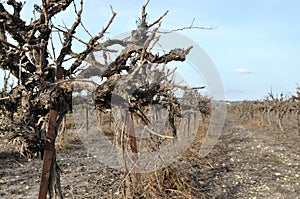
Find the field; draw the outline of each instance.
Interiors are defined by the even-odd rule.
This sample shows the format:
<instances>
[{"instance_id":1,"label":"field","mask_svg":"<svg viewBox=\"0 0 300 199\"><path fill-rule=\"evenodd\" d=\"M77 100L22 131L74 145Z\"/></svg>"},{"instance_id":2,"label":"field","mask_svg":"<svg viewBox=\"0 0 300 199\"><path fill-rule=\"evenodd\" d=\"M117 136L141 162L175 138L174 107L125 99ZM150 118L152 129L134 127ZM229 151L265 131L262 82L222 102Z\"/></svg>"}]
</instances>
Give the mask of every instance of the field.
<instances>
[{"instance_id":1,"label":"field","mask_svg":"<svg viewBox=\"0 0 300 199\"><path fill-rule=\"evenodd\" d=\"M296 121L286 119L284 123L284 131L279 130L275 125L265 123L256 119L244 119L228 111L223 130L218 142L209 155L204 158L199 158L197 152L205 134L206 125L201 127L193 143L178 160L165 168L151 173L142 174L141 183L127 189L127 197L140 198L300 198L300 139L297 129ZM58 155L57 160L62 171L61 180L62 187L65 198L124 198L124 173L105 166L92 154L86 148L78 137L74 135L72 131L68 130L65 136L65 140L58 143L57 150ZM10 145L5 145L1 138L0 155L0 198L37 198L42 161L38 159L27 160L23 157Z\"/></svg>"},{"instance_id":2,"label":"field","mask_svg":"<svg viewBox=\"0 0 300 199\"><path fill-rule=\"evenodd\" d=\"M85 0L37 1L25 5L25 1L7 0L0 3L0 100L0 198L48 198L78 198L298 198L300 194L300 87L296 88L295 94L284 86L298 81L296 74L289 73L287 66L294 64L295 57L290 57L295 51L282 55L279 51L255 50L241 66L253 66L255 68L236 68L233 76L232 67L224 68L222 75L230 82L223 82L211 59L197 43L199 32L190 32L185 36L176 32L211 30L214 35L220 35L215 25L207 26L202 21L194 23L196 18L212 18L201 14L212 14L215 23L219 14L223 28L230 27L236 14L251 14L244 19L251 19L251 27L258 26L257 30L262 30L263 41L284 43L281 38L292 38L278 33L278 19L274 31L263 31L271 28L263 23L270 18L268 9L259 14L257 7L248 6L247 12L235 13L247 7L228 6L235 10L219 9L233 15L224 21L224 14L216 13L214 4L210 13L207 9L198 16L199 10L194 4L189 9L186 1L183 6L159 2L148 7L150 0L141 3L140 18L135 15L137 5L115 3L116 9L101 2L83 5ZM261 49L261 39L247 30L252 39L251 45L241 45L236 35L240 35L243 44L247 35L243 34L243 24L249 25L247 21L243 21L237 34L235 26L229 38L219 37L221 45L233 39L230 46L236 52L250 52L239 47ZM221 109L224 104L225 93L245 99L249 94L259 93L268 86L272 85L286 92L274 95L272 89L262 100L227 103L227 117L223 127L224 113ZM238 82L237 74L249 74L255 84L246 86L248 81ZM286 11L277 18L284 16L294 17L289 10L274 4L271 15L275 8ZM162 23L167 15L171 21L171 30L163 30ZM175 11L185 7L186 11L174 15L169 13L169 8ZM183 17L190 18L193 13L197 16L190 22ZM289 28L280 28L290 34L295 33ZM203 148L211 153L202 158ZM266 43L262 46L281 46L274 43ZM253 12L259 24L253 23ZM228 59L228 46L223 58ZM223 128L220 137L216 129ZM250 63L259 61L258 67ZM264 60L272 57L270 64ZM259 59L252 59L256 52ZM273 69L284 69L282 73ZM130 27L126 22L134 22ZM272 36L264 33L277 33ZM286 62L293 59L293 63Z\"/></svg>"}]
</instances>

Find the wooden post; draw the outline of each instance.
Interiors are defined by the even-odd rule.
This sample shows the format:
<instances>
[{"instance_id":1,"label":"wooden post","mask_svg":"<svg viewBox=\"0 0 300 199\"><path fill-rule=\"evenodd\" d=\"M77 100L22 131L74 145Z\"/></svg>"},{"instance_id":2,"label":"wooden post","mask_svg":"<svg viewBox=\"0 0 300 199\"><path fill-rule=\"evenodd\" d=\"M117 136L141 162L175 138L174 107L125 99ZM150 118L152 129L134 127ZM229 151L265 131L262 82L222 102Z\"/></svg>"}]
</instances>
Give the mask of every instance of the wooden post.
<instances>
[{"instance_id":1,"label":"wooden post","mask_svg":"<svg viewBox=\"0 0 300 199\"><path fill-rule=\"evenodd\" d=\"M89 120L88 122L89 118L88 107L88 105L86 105L86 131L88 131L89 127Z\"/></svg>"},{"instance_id":2,"label":"wooden post","mask_svg":"<svg viewBox=\"0 0 300 199\"><path fill-rule=\"evenodd\" d=\"M300 138L300 112L298 109L297 114L297 120L298 134Z\"/></svg>"},{"instance_id":3,"label":"wooden post","mask_svg":"<svg viewBox=\"0 0 300 199\"><path fill-rule=\"evenodd\" d=\"M188 116L187 127L188 137L190 134L190 122L191 116L188 112Z\"/></svg>"},{"instance_id":4,"label":"wooden post","mask_svg":"<svg viewBox=\"0 0 300 199\"><path fill-rule=\"evenodd\" d=\"M102 126L102 115L100 110L99 112L99 122L101 128Z\"/></svg>"},{"instance_id":5,"label":"wooden post","mask_svg":"<svg viewBox=\"0 0 300 199\"><path fill-rule=\"evenodd\" d=\"M138 160L139 160L138 153L138 149L136 139L135 131L134 126L133 115L132 113L128 113L127 120L127 131L129 135L130 145L131 150L133 154L132 155L132 161L134 162L135 166L134 171L135 181L137 184L140 183L141 179L141 174L140 172Z\"/></svg>"},{"instance_id":6,"label":"wooden post","mask_svg":"<svg viewBox=\"0 0 300 199\"><path fill-rule=\"evenodd\" d=\"M109 128L111 128L112 118L112 111L110 109L109 114Z\"/></svg>"},{"instance_id":7,"label":"wooden post","mask_svg":"<svg viewBox=\"0 0 300 199\"><path fill-rule=\"evenodd\" d=\"M56 134L56 129L57 119L60 113L56 110L59 110L58 107L55 107L49 111L49 115L48 128L46 134L47 141L45 143L44 148L44 152L42 170L38 199L45 199L47 198L48 188L50 180L51 168L55 164L54 160L55 154L55 140L57 135ZM56 79L57 81L62 79L63 77L64 70L61 66L57 66L56 75Z\"/></svg>"},{"instance_id":8,"label":"wooden post","mask_svg":"<svg viewBox=\"0 0 300 199\"><path fill-rule=\"evenodd\" d=\"M38 199L46 199L47 197L49 182L50 178L51 166L53 163L53 158L55 151L54 145L55 143L56 134L55 130L56 126L56 120L58 116L58 112L54 110L50 110L49 117L49 125L47 130L46 135L47 140L44 147L44 152L42 170L39 193Z\"/></svg>"}]
</instances>

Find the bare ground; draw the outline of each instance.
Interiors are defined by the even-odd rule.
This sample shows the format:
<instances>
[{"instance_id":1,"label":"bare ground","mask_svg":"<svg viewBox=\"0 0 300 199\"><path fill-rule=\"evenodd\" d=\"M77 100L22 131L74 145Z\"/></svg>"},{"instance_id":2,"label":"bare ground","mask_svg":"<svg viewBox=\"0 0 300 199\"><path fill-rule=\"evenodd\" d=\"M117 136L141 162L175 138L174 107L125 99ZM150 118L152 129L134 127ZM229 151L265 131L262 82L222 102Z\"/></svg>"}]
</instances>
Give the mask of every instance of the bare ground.
<instances>
[{"instance_id":1,"label":"bare ground","mask_svg":"<svg viewBox=\"0 0 300 199\"><path fill-rule=\"evenodd\" d=\"M158 172L160 179L144 176L144 182L137 192L141 196L133 198L153 198L154 196L162 198L185 198L300 198L300 139L295 126L287 126L283 132L269 125L254 120L246 121L231 115L226 120L224 129L218 143L210 154L202 159L197 156L197 146L201 143L196 141L193 145L178 162L172 164L168 168ZM73 139L67 146L57 151L58 155L57 159L62 170L62 185L65 198L122 198L124 174L116 170L109 168L102 164L89 153L79 140ZM41 160L35 159L29 161L22 157L14 150L1 144L0 153L0 198L37 198L41 164Z\"/></svg>"}]
</instances>

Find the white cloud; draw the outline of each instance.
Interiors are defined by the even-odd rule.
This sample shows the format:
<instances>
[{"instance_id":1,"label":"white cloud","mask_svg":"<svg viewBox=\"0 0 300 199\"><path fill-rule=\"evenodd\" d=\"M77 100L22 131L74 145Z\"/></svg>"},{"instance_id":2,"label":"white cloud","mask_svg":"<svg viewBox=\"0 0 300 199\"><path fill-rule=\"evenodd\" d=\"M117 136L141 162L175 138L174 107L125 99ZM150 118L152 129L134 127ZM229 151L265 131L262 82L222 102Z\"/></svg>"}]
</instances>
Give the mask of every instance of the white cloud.
<instances>
[{"instance_id":1,"label":"white cloud","mask_svg":"<svg viewBox=\"0 0 300 199\"><path fill-rule=\"evenodd\" d=\"M251 69L243 68L236 68L236 72L240 73L241 74L249 74L253 72Z\"/></svg>"}]
</instances>

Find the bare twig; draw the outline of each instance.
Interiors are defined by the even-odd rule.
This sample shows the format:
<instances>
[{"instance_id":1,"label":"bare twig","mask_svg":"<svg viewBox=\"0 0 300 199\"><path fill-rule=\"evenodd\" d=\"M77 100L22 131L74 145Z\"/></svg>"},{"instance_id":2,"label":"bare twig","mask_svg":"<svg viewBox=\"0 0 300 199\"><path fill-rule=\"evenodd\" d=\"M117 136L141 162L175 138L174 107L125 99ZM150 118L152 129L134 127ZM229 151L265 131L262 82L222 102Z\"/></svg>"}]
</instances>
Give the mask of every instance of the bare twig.
<instances>
[{"instance_id":1,"label":"bare twig","mask_svg":"<svg viewBox=\"0 0 300 199\"><path fill-rule=\"evenodd\" d=\"M88 55L93 49L94 48L87 47L84 51L79 54L77 58L71 66L69 70L66 71L67 76L68 76L72 75L75 70L79 67L82 62ZM112 5L110 8L111 8L112 16L107 24L103 29L97 36L93 37L89 40L89 44L90 46L94 46L98 40L102 38L109 27L112 23L117 13L113 11Z\"/></svg>"},{"instance_id":2,"label":"bare twig","mask_svg":"<svg viewBox=\"0 0 300 199\"><path fill-rule=\"evenodd\" d=\"M167 34L169 33L181 31L189 29L193 29L208 30L212 30L216 28L215 26L207 27L202 27L194 26L194 22L195 20L194 18L190 26L183 27L181 28L173 29L169 31L160 31L157 33Z\"/></svg>"},{"instance_id":3,"label":"bare twig","mask_svg":"<svg viewBox=\"0 0 300 199\"><path fill-rule=\"evenodd\" d=\"M89 47L93 47L91 46L90 45L90 44L86 42L74 35L69 33L69 31L66 31L56 26L54 26L52 27L58 30L58 32L61 32L71 37L72 37L78 41Z\"/></svg>"},{"instance_id":4,"label":"bare twig","mask_svg":"<svg viewBox=\"0 0 300 199\"><path fill-rule=\"evenodd\" d=\"M15 45L8 42L4 40L3 41L0 37L0 42L3 44L16 49L20 51L28 52L29 50L26 46L23 48L16 46Z\"/></svg>"},{"instance_id":5,"label":"bare twig","mask_svg":"<svg viewBox=\"0 0 300 199\"><path fill-rule=\"evenodd\" d=\"M150 43L154 38L160 26L160 23L159 26L153 30L152 34L148 37L143 46L142 52L140 57L140 61L142 65L145 64L146 61L144 60L145 58L145 54L148 47Z\"/></svg>"},{"instance_id":6,"label":"bare twig","mask_svg":"<svg viewBox=\"0 0 300 199\"><path fill-rule=\"evenodd\" d=\"M167 10L166 12L155 21L149 25L148 26L149 28L155 25L156 24L160 23L163 18L167 15L169 11Z\"/></svg>"},{"instance_id":7,"label":"bare twig","mask_svg":"<svg viewBox=\"0 0 300 199\"><path fill-rule=\"evenodd\" d=\"M176 138L172 136L162 135L153 131L146 126L143 128L148 131L150 133L161 138L168 139L173 139Z\"/></svg>"}]
</instances>

